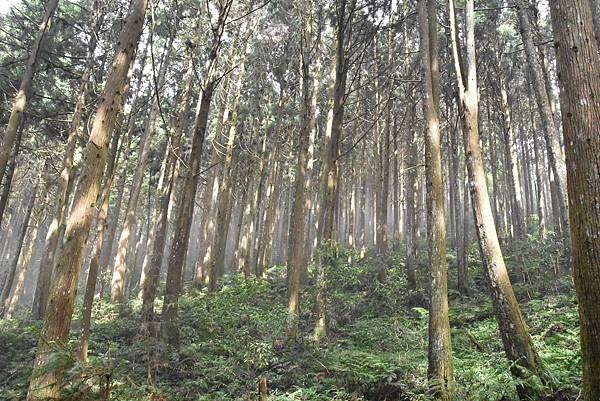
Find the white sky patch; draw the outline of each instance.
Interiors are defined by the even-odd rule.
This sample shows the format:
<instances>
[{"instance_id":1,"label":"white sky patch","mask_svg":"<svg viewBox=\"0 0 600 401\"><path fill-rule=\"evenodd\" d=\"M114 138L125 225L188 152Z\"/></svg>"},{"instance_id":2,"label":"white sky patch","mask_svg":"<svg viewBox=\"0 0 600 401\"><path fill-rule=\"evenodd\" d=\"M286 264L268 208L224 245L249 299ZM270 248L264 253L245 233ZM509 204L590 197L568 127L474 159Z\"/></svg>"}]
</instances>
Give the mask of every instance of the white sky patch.
<instances>
[{"instance_id":1,"label":"white sky patch","mask_svg":"<svg viewBox=\"0 0 600 401\"><path fill-rule=\"evenodd\" d=\"M20 3L20 0L0 0L0 15L5 15L10 9L12 7Z\"/></svg>"},{"instance_id":2,"label":"white sky patch","mask_svg":"<svg viewBox=\"0 0 600 401\"><path fill-rule=\"evenodd\" d=\"M550 15L549 2L545 0L544 0L539 3L538 4L538 9L540 13L540 16L542 20L548 20L550 19Z\"/></svg>"}]
</instances>

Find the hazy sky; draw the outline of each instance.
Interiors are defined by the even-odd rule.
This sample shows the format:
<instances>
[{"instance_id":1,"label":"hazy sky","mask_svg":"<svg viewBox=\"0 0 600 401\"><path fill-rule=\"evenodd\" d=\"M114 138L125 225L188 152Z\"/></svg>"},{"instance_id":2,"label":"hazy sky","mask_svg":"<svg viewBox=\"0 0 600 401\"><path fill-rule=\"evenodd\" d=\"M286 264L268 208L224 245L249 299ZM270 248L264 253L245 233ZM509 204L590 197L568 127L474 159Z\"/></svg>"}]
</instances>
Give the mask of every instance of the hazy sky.
<instances>
[{"instance_id":1,"label":"hazy sky","mask_svg":"<svg viewBox=\"0 0 600 401\"><path fill-rule=\"evenodd\" d=\"M18 3L20 1L18 0L0 0L0 15L2 15L6 13L10 8L12 6Z\"/></svg>"}]
</instances>

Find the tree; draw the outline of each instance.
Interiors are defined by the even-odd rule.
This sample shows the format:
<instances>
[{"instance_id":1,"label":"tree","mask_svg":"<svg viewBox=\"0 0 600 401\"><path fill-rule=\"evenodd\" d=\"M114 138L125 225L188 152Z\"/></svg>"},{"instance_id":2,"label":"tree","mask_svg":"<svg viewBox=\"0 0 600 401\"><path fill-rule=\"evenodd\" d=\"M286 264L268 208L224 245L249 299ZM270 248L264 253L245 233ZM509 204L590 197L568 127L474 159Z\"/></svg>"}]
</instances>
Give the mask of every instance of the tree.
<instances>
[{"instance_id":1,"label":"tree","mask_svg":"<svg viewBox=\"0 0 600 401\"><path fill-rule=\"evenodd\" d=\"M340 141L343 119L347 77L349 62L346 47L351 38L352 30L352 19L356 10L356 0L335 0L335 35L336 39L335 56L332 61L331 80L328 103L327 126L323 145L321 170L319 178L319 189L320 201L319 205L317 241L321 249L318 262L317 291L316 303L318 318L315 327L315 338L319 339L325 336L327 332L326 299L326 270L330 262L331 242L333 238L334 214L337 201L335 197L339 170L338 159L340 155Z\"/></svg>"},{"instance_id":2,"label":"tree","mask_svg":"<svg viewBox=\"0 0 600 401\"><path fill-rule=\"evenodd\" d=\"M14 280L21 254L25 237L30 224L30 220L37 197L43 184L42 179L44 172L42 167L39 172L35 182L26 195L27 199L24 209L23 219L21 225L16 244L16 250L8 270L8 276L5 282L2 290L0 294L0 317L5 317L9 307L9 296L13 287Z\"/></svg>"},{"instance_id":3,"label":"tree","mask_svg":"<svg viewBox=\"0 0 600 401\"><path fill-rule=\"evenodd\" d=\"M54 216L46 235L44 252L40 264L45 267L39 272L32 316L35 319L40 319L44 316L50 284L60 233L64 227L64 218L67 210L69 196L73 186L73 176L74 158L78 142L81 138L83 114L88 95L90 78L95 64L95 52L97 45L97 37L102 25L104 16L100 9L99 3L95 0L94 5L95 18L89 41L84 72L81 79L81 85L75 106L63 157L62 169L60 175Z\"/></svg>"},{"instance_id":4,"label":"tree","mask_svg":"<svg viewBox=\"0 0 600 401\"><path fill-rule=\"evenodd\" d=\"M237 62L238 77L234 89L231 107L231 113L224 158L221 169L221 177L217 202L217 215L214 240L214 255L211 260L211 264L209 272L209 289L214 292L217 288L218 278L222 275L225 269L225 257L229 228L231 220L232 205L231 198L232 186L234 179L233 163L234 149L236 142L241 91L244 83L246 56L248 41L253 29L247 27L245 21L238 34L243 42Z\"/></svg>"},{"instance_id":5,"label":"tree","mask_svg":"<svg viewBox=\"0 0 600 401\"><path fill-rule=\"evenodd\" d=\"M142 299L143 303L142 310L142 328L146 329L154 319L154 306L162 261L166 242L169 207L174 184L176 165L178 161L177 154L181 146L181 139L184 128L184 121L190 110L190 94L193 81L193 55L190 53L187 71L184 80L184 85L179 107L179 118L174 132L167 143L166 160L158 185L156 207L158 214L153 232L155 233L152 244L150 265L145 279L141 284ZM193 49L187 49L191 53Z\"/></svg>"},{"instance_id":6,"label":"tree","mask_svg":"<svg viewBox=\"0 0 600 401\"><path fill-rule=\"evenodd\" d=\"M553 174L557 178L556 182L560 196L562 216L563 222L568 223L566 218L567 208L567 201L566 168L563 151L558 138L558 132L552 115L549 94L544 83L543 66L540 62L533 40L531 23L527 11L528 7L524 0L518 0L516 4L520 30L523 41L528 64L532 79L531 80L535 95L539 113L542 121L549 159Z\"/></svg>"},{"instance_id":7,"label":"tree","mask_svg":"<svg viewBox=\"0 0 600 401\"><path fill-rule=\"evenodd\" d=\"M60 395L61 378L63 371L49 371L46 366L49 362L53 342L64 345L68 339L68 335L77 287L76 287L83 258L84 245L88 236L100 187L100 182L106 160L109 144L115 125L117 116L123 106L123 100L127 92L127 75L130 65L134 60L139 39L143 30L147 0L135 0L131 6L130 11L120 35L118 47L115 54L111 71L107 78L100 102L96 112L86 151L80 182L75 194L74 207L67 221L65 232L65 241L52 283L48 304L37 350L27 400L33 401Z\"/></svg>"},{"instance_id":8,"label":"tree","mask_svg":"<svg viewBox=\"0 0 600 401\"><path fill-rule=\"evenodd\" d=\"M592 2L576 0L558 0L551 2L551 12L558 71L564 140L566 151L567 175L571 240L573 247L573 271L579 305L581 347L583 360L583 386L582 399L589 400L600 399L600 291L600 236L598 232L600 225L600 210L598 203L600 196L600 82L597 73L600 69L598 41L594 39L594 31Z\"/></svg>"},{"instance_id":9,"label":"tree","mask_svg":"<svg viewBox=\"0 0 600 401\"><path fill-rule=\"evenodd\" d=\"M166 43L162 61L154 82L155 86L150 111L145 120L140 146L141 150L138 158L134 176L131 185L131 189L126 211L126 218L119 237L117 252L115 259L113 275L111 283L111 302L117 303L122 301L125 293L125 281L127 253L130 241L137 222L136 213L147 161L150 153L151 143L153 138L160 106L160 95L159 91L163 88L174 51L173 45L179 26L181 14L175 1L172 12L176 15L174 26ZM150 34L154 36L154 26Z\"/></svg>"},{"instance_id":10,"label":"tree","mask_svg":"<svg viewBox=\"0 0 600 401\"><path fill-rule=\"evenodd\" d=\"M9 157L11 153L24 113L30 94L40 55L43 50L45 36L50 26L51 18L58 5L58 0L47 0L43 17L42 22L39 26L35 41L33 42L26 68L21 80L20 86L12 105L10 117L4 134L0 148L0 180L4 177ZM0 216L0 224L1 224L3 213Z\"/></svg>"},{"instance_id":11,"label":"tree","mask_svg":"<svg viewBox=\"0 0 600 401\"><path fill-rule=\"evenodd\" d=\"M517 387L520 398L526 400L536 396L537 390L536 380L540 380L546 385L546 378L544 374L541 360L534 346L526 324L519 308L505 265L496 230L486 182L486 177L483 164L483 154L480 144L478 113L477 73L476 68L474 8L473 0L467 0L465 11L466 60L462 60L459 54L458 36L455 13L454 0L449 0L449 11L453 59L459 94L459 110L462 116L462 126L467 157L467 166L473 211L480 252L491 292L493 305L506 355L514 364L511 369L512 374L523 381Z\"/></svg>"},{"instance_id":12,"label":"tree","mask_svg":"<svg viewBox=\"0 0 600 401\"><path fill-rule=\"evenodd\" d=\"M439 106L439 70L437 55L438 48L436 6L433 0L420 0L419 5L419 20L421 43L420 51L423 76L423 113L425 120L425 151L427 186L427 220L430 272L430 287L428 369L430 385L437 399L444 400L452 400L453 375L452 354L448 308L445 215L441 153L441 138L438 113Z\"/></svg>"},{"instance_id":13,"label":"tree","mask_svg":"<svg viewBox=\"0 0 600 401\"><path fill-rule=\"evenodd\" d=\"M100 254L103 244L107 221L107 217L115 169L119 156L119 135L113 135L110 147L106 171L100 196L101 204L97 219L96 235L95 237L91 255L82 308L82 315L79 332L78 345L78 355L81 361L87 362L87 355L91 321L91 317L97 279L100 266Z\"/></svg>"},{"instance_id":14,"label":"tree","mask_svg":"<svg viewBox=\"0 0 600 401\"><path fill-rule=\"evenodd\" d=\"M318 50L318 43L312 44L315 40L314 35L313 4L312 0L308 0L302 3L301 12L302 27L300 32L302 84L301 105L302 122L298 138L298 152L293 191L293 201L290 219L290 229L288 237L288 259L287 263L288 273L288 310L287 333L288 339L296 339L298 332L299 304L299 295L301 275L305 267L304 249L306 244L305 221L307 211L306 202L307 169L310 137L315 120L311 105L313 92L317 90L312 84L314 69L311 62L313 56L319 57Z\"/></svg>"},{"instance_id":15,"label":"tree","mask_svg":"<svg viewBox=\"0 0 600 401\"><path fill-rule=\"evenodd\" d=\"M178 234L172 245L168 263L167 278L162 314L163 318L163 333L167 343L175 347L179 347L178 306L178 300L181 289L181 278L184 260L189 240L194 204L200 169L200 164L210 109L214 90L219 81L217 74L217 65L222 44L222 39L233 1L227 0L219 7L217 20L214 26L212 41L202 83L202 91L198 100L191 153L185 178L182 196L179 201L177 218L175 224L175 230Z\"/></svg>"}]
</instances>

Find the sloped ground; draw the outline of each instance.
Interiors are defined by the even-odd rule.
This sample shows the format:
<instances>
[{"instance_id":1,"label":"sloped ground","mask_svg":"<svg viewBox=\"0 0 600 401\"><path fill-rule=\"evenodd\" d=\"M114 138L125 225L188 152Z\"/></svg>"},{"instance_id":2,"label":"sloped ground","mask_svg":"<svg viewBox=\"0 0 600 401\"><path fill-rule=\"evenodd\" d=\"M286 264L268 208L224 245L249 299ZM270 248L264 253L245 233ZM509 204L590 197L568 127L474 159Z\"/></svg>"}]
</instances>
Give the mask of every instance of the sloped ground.
<instances>
[{"instance_id":1,"label":"sloped ground","mask_svg":"<svg viewBox=\"0 0 600 401\"><path fill-rule=\"evenodd\" d=\"M167 349L159 341L139 336L138 302L134 301L117 309L105 302L97 302L90 349L90 365L77 364L72 349L56 350L55 366L65 368L72 379L71 399L96 399L99 386L111 385L111 400L255 400L258 378L265 376L269 380L270 400L279 401L303 400L427 400L427 310L425 291L407 291L403 275L402 257L398 255L392 260L388 280L384 287L375 281L376 260L370 258L350 265L345 252L329 273L330 332L326 342L317 345L311 340L313 291L309 279L302 294L301 338L293 343L285 343L286 293L283 279L285 267L274 267L269 272L269 280L259 281L227 276L220 292L211 296L202 291L194 291L182 298L180 306L182 346L179 352ZM450 289L451 318L457 400L515 400L515 381L510 375L488 297L482 287L481 268L472 266L474 292L471 298L463 298ZM567 272L561 279L554 276L550 268L530 261L529 277L515 286L536 345L547 368L554 378L556 390L553 400L575 400L578 394L580 362L576 305ZM39 325L22 320L0 321L0 400L19 400L24 399ZM452 256L450 283L454 282Z\"/></svg>"}]
</instances>

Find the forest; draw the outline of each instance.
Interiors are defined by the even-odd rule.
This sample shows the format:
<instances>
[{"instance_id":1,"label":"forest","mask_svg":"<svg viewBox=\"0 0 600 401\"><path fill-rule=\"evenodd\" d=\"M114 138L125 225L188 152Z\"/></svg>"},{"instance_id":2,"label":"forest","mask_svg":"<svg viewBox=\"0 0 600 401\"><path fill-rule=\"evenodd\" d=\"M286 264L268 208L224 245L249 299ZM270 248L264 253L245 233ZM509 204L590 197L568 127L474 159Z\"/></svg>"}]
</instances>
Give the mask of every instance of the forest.
<instances>
[{"instance_id":1,"label":"forest","mask_svg":"<svg viewBox=\"0 0 600 401\"><path fill-rule=\"evenodd\" d=\"M600 0L0 0L0 400L56 401L600 401Z\"/></svg>"}]
</instances>

